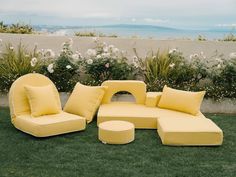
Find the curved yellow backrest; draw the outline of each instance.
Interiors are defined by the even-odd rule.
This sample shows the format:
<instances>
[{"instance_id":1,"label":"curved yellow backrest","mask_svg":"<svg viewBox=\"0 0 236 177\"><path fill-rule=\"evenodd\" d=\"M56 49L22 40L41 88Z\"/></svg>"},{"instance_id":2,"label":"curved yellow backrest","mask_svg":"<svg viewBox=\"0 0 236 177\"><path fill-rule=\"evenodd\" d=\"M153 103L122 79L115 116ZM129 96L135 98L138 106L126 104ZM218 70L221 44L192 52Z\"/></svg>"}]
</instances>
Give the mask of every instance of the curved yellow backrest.
<instances>
[{"instance_id":1,"label":"curved yellow backrest","mask_svg":"<svg viewBox=\"0 0 236 177\"><path fill-rule=\"evenodd\" d=\"M61 106L61 104L59 94L55 86L51 80L45 76L40 74L34 73L30 74L27 74L17 79L12 85L9 92L9 105L11 114L12 122L15 117L26 114L30 114L30 108L26 93L25 92L24 86L26 85L37 86L53 85L53 87L55 91L55 95L57 95L57 98L56 98L59 105Z\"/></svg>"},{"instance_id":2,"label":"curved yellow backrest","mask_svg":"<svg viewBox=\"0 0 236 177\"><path fill-rule=\"evenodd\" d=\"M102 102L103 104L110 103L112 96L118 92L124 91L128 92L132 94L136 100L136 103L139 104L143 104L145 103L146 93L146 85L145 83L141 81L127 80L109 80L102 83L102 86L107 86L108 88L103 98Z\"/></svg>"}]
</instances>

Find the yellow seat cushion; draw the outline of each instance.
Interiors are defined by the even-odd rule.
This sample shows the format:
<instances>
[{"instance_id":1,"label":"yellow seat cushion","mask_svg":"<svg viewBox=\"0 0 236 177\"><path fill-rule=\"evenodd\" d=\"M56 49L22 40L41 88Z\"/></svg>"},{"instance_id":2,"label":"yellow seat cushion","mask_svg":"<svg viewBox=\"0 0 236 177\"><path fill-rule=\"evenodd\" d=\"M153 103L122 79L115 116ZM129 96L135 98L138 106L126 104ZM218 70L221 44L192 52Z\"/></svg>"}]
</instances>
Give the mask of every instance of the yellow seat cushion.
<instances>
[{"instance_id":1,"label":"yellow seat cushion","mask_svg":"<svg viewBox=\"0 0 236 177\"><path fill-rule=\"evenodd\" d=\"M160 98L161 98L162 92L147 92L146 95L145 105L149 107L156 107L159 102Z\"/></svg>"},{"instance_id":2,"label":"yellow seat cushion","mask_svg":"<svg viewBox=\"0 0 236 177\"><path fill-rule=\"evenodd\" d=\"M116 120L127 121L133 123L135 126L135 128L146 129L156 129L157 127L157 122L158 112L155 110L158 108L148 107L142 104L138 104L130 102L112 102L108 104L102 104L99 109L97 117L97 123L98 125L103 122L112 120Z\"/></svg>"},{"instance_id":3,"label":"yellow seat cushion","mask_svg":"<svg viewBox=\"0 0 236 177\"><path fill-rule=\"evenodd\" d=\"M166 117L162 117L158 119L158 133L160 137L163 144L167 145L188 146L202 146L221 145L223 141L223 133L221 129L212 121L210 119L204 118L188 118L184 117L182 118Z\"/></svg>"},{"instance_id":4,"label":"yellow seat cushion","mask_svg":"<svg viewBox=\"0 0 236 177\"><path fill-rule=\"evenodd\" d=\"M132 123L124 121L108 121L106 122L101 123L98 125L99 129L98 136L99 140L103 142L103 143L114 144L125 144L129 143L133 141L135 137L135 133L134 126Z\"/></svg>"},{"instance_id":5,"label":"yellow seat cushion","mask_svg":"<svg viewBox=\"0 0 236 177\"><path fill-rule=\"evenodd\" d=\"M41 116L43 115L56 114L60 112L61 110L61 105L58 104L56 96L53 89L53 87L50 83L50 85L37 87L33 86L26 85L25 88L26 94L28 98L31 110L31 115L35 117Z\"/></svg>"},{"instance_id":6,"label":"yellow seat cushion","mask_svg":"<svg viewBox=\"0 0 236 177\"><path fill-rule=\"evenodd\" d=\"M65 106L64 109L64 111L70 113L78 115L86 118L87 122L89 123L92 121L95 114L101 102L105 92L106 88L107 87L99 86L86 86L79 83L77 83Z\"/></svg>"},{"instance_id":7,"label":"yellow seat cushion","mask_svg":"<svg viewBox=\"0 0 236 177\"><path fill-rule=\"evenodd\" d=\"M112 102L108 104L102 104L99 109L97 117L97 124L99 124L106 121L113 120L121 120L130 122L134 124L135 128L142 129L157 129L157 119L161 117L180 118L184 117L189 118L205 118L205 116L200 112L195 116L182 112L172 110L157 108L159 107L148 107L144 105L128 102Z\"/></svg>"},{"instance_id":8,"label":"yellow seat cushion","mask_svg":"<svg viewBox=\"0 0 236 177\"><path fill-rule=\"evenodd\" d=\"M24 132L32 135L36 137L46 137L56 135L73 132L77 131L84 130L86 126L86 119L82 117L61 111L59 114L47 115L34 118L29 114L25 115L21 115L15 118L14 121L14 126L18 129Z\"/></svg>"},{"instance_id":9,"label":"yellow seat cushion","mask_svg":"<svg viewBox=\"0 0 236 177\"><path fill-rule=\"evenodd\" d=\"M163 90L162 95L159 102L158 107L162 108L175 110L187 113L194 115L196 115L199 113L201 104L204 96L205 95L205 91L197 92L191 92L173 89L166 86L165 86Z\"/></svg>"}]
</instances>

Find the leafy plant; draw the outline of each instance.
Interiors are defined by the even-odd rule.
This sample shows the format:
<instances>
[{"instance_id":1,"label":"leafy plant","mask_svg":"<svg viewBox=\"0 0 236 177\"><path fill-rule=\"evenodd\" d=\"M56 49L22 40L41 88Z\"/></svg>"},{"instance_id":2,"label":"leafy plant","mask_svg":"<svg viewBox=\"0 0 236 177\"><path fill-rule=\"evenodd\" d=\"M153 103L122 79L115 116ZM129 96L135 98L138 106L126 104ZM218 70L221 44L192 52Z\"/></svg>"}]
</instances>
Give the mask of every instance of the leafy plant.
<instances>
[{"instance_id":1,"label":"leafy plant","mask_svg":"<svg viewBox=\"0 0 236 177\"><path fill-rule=\"evenodd\" d=\"M2 22L0 22L0 33L10 33L25 34L32 34L33 32L33 28L29 25L17 23L15 24L7 25Z\"/></svg>"},{"instance_id":2,"label":"leafy plant","mask_svg":"<svg viewBox=\"0 0 236 177\"><path fill-rule=\"evenodd\" d=\"M7 43L5 50L1 56L0 57L0 73L1 91L8 91L8 90L13 82L19 77L28 73L36 72L40 71L41 68L44 63L44 61L40 60L38 57L39 55L37 51L37 47L34 48L33 52L29 52L25 46L20 43L16 49L9 43L8 45Z\"/></svg>"}]
</instances>

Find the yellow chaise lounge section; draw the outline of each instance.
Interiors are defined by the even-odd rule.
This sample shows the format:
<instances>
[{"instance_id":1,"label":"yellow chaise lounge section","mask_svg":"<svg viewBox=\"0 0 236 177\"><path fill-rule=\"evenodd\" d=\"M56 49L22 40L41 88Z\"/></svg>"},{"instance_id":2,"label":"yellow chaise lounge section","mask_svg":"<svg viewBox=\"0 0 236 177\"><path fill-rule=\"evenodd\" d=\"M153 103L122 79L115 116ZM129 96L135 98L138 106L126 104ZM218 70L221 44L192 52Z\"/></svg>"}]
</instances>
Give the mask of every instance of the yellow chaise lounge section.
<instances>
[{"instance_id":1,"label":"yellow chaise lounge section","mask_svg":"<svg viewBox=\"0 0 236 177\"><path fill-rule=\"evenodd\" d=\"M61 104L59 94L55 86L52 81L43 75L34 73L32 74L28 74L21 77L16 80L12 85L10 89L9 96L9 103L11 115L11 120L14 126L18 129L24 132L32 135L36 137L45 137L57 135L67 133L84 130L86 127L86 122L85 118L75 115L64 112L61 109ZM51 85L53 89L55 95L55 99L57 103L60 107L59 113L55 114L45 115L34 117L31 114L31 110L29 102L26 94L25 87L26 85L29 86L39 87Z\"/></svg>"},{"instance_id":2,"label":"yellow chaise lounge section","mask_svg":"<svg viewBox=\"0 0 236 177\"><path fill-rule=\"evenodd\" d=\"M172 117L179 118L177 117L198 118L205 118L201 112L194 116L186 113L166 109L162 109L157 106L159 100L161 96L161 92L146 92L146 84L141 81L125 80L127 81L108 80L110 81L106 81L101 85L107 86L107 90L105 94L98 112L97 120L97 124L107 121L112 120L119 120L128 121L134 124L135 128L142 129L157 129L158 123L158 117ZM114 94L121 91L125 91L130 93L135 97L136 102L111 102L111 99Z\"/></svg>"}]
</instances>

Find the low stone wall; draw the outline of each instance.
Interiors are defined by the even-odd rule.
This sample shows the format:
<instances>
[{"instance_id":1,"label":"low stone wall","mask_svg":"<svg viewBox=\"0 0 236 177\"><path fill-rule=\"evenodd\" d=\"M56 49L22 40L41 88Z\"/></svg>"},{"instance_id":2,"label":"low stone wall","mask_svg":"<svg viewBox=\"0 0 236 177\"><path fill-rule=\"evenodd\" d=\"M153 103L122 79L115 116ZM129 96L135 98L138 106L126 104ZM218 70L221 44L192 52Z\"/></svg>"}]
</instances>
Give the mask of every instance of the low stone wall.
<instances>
[{"instance_id":1,"label":"low stone wall","mask_svg":"<svg viewBox=\"0 0 236 177\"><path fill-rule=\"evenodd\" d=\"M144 57L149 50L157 51L158 49L162 50L166 50L176 48L180 50L186 58L189 58L190 53L191 54L203 52L208 58L214 55L216 51L220 54L223 54L227 59L230 53L236 52L236 42L202 41L180 40L159 40L155 39L125 38L110 38L104 37L99 40L108 44L113 44L121 50L127 51L127 57L131 59L133 58L134 54L133 48L137 48L136 49L140 57ZM25 45L31 50L32 50L36 42L39 49L51 49L57 53L61 51L62 47L62 43L71 38L73 39L73 50L79 50L83 56L87 49L95 47L92 37L61 36L38 35L24 34L6 34L0 33L0 38L3 42L3 45L0 45L0 51L3 51L6 44L10 42L15 47L21 42Z\"/></svg>"},{"instance_id":2,"label":"low stone wall","mask_svg":"<svg viewBox=\"0 0 236 177\"><path fill-rule=\"evenodd\" d=\"M204 99L202 104L201 111L204 113L215 113L232 114L236 114L236 100L228 99L224 99L219 102L217 102L211 99ZM133 102L135 101L133 97L127 94L128 95L125 94L121 95L115 95L112 99L112 101L129 101ZM7 107L9 106L8 102L8 98L7 94L1 94L0 97L0 107ZM68 93L60 93L61 100L62 104L62 106L64 106L70 94Z\"/></svg>"}]
</instances>

